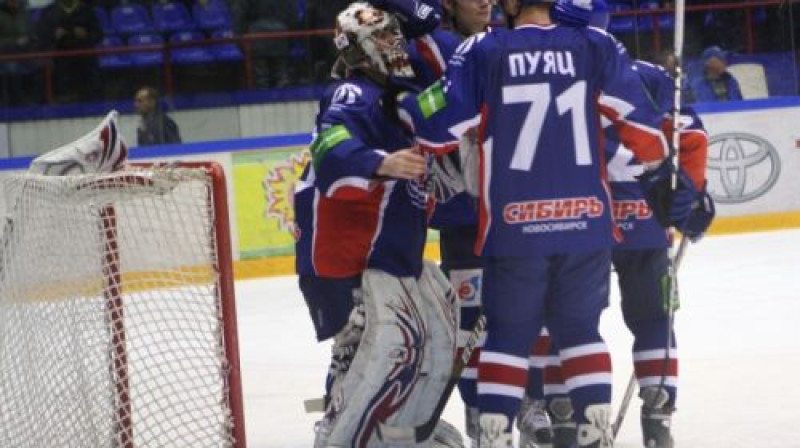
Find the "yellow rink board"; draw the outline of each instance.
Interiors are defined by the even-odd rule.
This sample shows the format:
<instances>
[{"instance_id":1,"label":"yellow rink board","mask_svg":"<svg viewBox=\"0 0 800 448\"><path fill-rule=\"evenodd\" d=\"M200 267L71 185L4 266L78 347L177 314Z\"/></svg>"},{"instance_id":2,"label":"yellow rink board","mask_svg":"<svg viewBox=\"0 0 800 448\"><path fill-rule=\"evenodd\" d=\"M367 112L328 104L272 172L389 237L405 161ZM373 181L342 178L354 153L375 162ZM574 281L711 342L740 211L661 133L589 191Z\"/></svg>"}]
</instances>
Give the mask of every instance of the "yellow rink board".
<instances>
[{"instance_id":1,"label":"yellow rink board","mask_svg":"<svg viewBox=\"0 0 800 448\"><path fill-rule=\"evenodd\" d=\"M759 215L750 215L738 217L718 217L709 231L709 235L722 235L787 229L800 228L800 211ZM277 256L253 260L236 261L234 271L236 280L294 274L294 256ZM426 247L425 258L439 260L440 256L438 242L429 242Z\"/></svg>"}]
</instances>

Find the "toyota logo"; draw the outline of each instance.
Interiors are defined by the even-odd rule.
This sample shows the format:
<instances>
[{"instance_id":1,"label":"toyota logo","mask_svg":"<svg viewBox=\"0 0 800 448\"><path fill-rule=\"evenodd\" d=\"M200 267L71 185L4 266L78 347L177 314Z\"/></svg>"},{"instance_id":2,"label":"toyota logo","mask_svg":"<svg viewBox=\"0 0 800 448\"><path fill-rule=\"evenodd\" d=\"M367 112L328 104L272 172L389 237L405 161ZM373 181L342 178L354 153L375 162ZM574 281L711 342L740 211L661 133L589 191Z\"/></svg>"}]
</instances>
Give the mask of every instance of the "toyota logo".
<instances>
[{"instance_id":1,"label":"toyota logo","mask_svg":"<svg viewBox=\"0 0 800 448\"><path fill-rule=\"evenodd\" d=\"M780 175L780 160L777 150L766 140L758 136L742 133L724 133L713 137L709 142L708 159L708 169L709 173L708 190L714 200L720 203L740 203L750 201L763 195L773 187Z\"/></svg>"}]
</instances>

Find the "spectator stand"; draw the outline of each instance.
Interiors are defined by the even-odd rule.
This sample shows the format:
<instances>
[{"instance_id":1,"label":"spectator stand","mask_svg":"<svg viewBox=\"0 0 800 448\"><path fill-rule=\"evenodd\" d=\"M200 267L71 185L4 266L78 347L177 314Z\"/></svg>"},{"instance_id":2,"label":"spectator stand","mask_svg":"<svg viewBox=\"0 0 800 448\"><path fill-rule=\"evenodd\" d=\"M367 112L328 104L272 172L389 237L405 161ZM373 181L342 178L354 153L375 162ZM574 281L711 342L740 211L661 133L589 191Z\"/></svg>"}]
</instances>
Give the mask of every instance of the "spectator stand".
<instances>
[{"instance_id":1,"label":"spectator stand","mask_svg":"<svg viewBox=\"0 0 800 448\"><path fill-rule=\"evenodd\" d=\"M0 61L47 61L57 58L94 54L100 56L100 64L107 78L114 81L142 71L153 79L147 83L158 86L169 97L187 92L182 68L205 67L230 83L224 86L209 82L197 87L196 94L218 91L252 92L254 81L252 73L253 45L268 40L287 40L293 43L289 55L301 67L301 61L316 62L316 52L309 52L306 42L314 38L329 47L330 29L251 33L235 37L231 31L231 14L224 0L193 0L188 7L183 3L157 3L151 10L134 3L119 5L109 9L95 8L95 13L103 27L105 37L95 50L79 50L63 52L44 52L14 55L0 54ZM713 18L718 11L737 9L745 20L736 25L743 40L742 49L731 58L732 71L742 77L735 66L742 63L763 65L769 95L797 94L797 76L785 76L798 71L790 52L751 53L755 47L753 27L758 26L777 12L782 0L752 0L754 1L692 5L687 8L690 13ZM671 38L669 32L674 25L673 11L652 0L631 0L615 3L612 25L620 36L633 35L650 36L647 41L654 51L660 50ZM324 17L317 17L319 5L307 0L299 0L296 19L298 24L327 23ZM52 83L52 66L46 65L42 71L48 103L53 104ZM132 91L121 89L120 94L108 98L128 101ZM756 67L743 70L758 79L760 71ZM237 93L230 94L220 93L223 98L240 98ZM242 76L230 76L231 69L239 70ZM631 51L636 58L645 54ZM332 5L337 0L329 0L325 5ZM292 76L295 82L299 76Z\"/></svg>"}]
</instances>

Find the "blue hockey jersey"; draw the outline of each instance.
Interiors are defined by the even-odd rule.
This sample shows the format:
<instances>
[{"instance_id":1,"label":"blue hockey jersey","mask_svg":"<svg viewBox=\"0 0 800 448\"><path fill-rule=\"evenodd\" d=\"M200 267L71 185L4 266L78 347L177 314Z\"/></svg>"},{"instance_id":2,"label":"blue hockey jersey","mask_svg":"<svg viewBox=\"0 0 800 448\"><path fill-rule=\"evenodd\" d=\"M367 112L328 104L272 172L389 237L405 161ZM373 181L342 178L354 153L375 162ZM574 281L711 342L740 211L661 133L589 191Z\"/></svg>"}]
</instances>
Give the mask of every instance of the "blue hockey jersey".
<instances>
[{"instance_id":1,"label":"blue hockey jersey","mask_svg":"<svg viewBox=\"0 0 800 448\"><path fill-rule=\"evenodd\" d=\"M638 158L647 162L661 161L666 155L666 142L658 127L662 116L643 95L643 90L627 56L619 52L616 42L611 36L597 29L580 29L551 25L546 26L526 25L510 31L500 29L474 36L462 43L450 60L444 77L421 94L404 99L401 117L416 130L418 142L427 150L448 152L455 149L459 138L465 131L478 125L481 161L481 196L479 212L480 231L475 251L492 256L522 256L587 251L610 247L614 241L615 227L611 218L609 191L604 180L605 160L600 141L599 110L612 120L619 129L620 138L635 150Z\"/></svg>"},{"instance_id":2,"label":"blue hockey jersey","mask_svg":"<svg viewBox=\"0 0 800 448\"><path fill-rule=\"evenodd\" d=\"M664 248L669 246L670 233L659 224L648 206L636 177L644 172L644 168L635 158L633 152L621 144L615 128L608 123L605 130L609 177L613 198L613 214L623 238L615 249L625 250L634 249ZM699 116L690 108L683 108L681 112L680 163L698 189L703 188L707 150L707 136ZM674 80L663 68L643 61L634 61L634 68L640 77L648 95L664 114L665 120L664 130L668 133L672 132L670 111L674 106Z\"/></svg>"},{"instance_id":3,"label":"blue hockey jersey","mask_svg":"<svg viewBox=\"0 0 800 448\"><path fill-rule=\"evenodd\" d=\"M440 28L433 32L415 39L411 43L409 47L410 59L416 75L416 81L421 89L429 86L443 76L446 68L446 61L450 58L462 41L455 32ZM451 226L477 225L477 202L468 193L464 192L456 195L446 202L437 203L429 224L432 228L439 229ZM456 152L439 157L451 157L458 165L458 156Z\"/></svg>"},{"instance_id":4,"label":"blue hockey jersey","mask_svg":"<svg viewBox=\"0 0 800 448\"><path fill-rule=\"evenodd\" d=\"M334 278L344 278L360 274L367 268L376 268L397 276L418 276L422 268L422 254L425 242L429 201L421 182L390 179L378 179L375 174L385 154L414 145L412 137L397 121L384 111L382 104L384 89L365 77L357 75L329 86L320 102L320 111L316 120L315 138L311 146L312 159L295 188L294 207L300 235L296 248L298 274Z\"/></svg>"}]
</instances>

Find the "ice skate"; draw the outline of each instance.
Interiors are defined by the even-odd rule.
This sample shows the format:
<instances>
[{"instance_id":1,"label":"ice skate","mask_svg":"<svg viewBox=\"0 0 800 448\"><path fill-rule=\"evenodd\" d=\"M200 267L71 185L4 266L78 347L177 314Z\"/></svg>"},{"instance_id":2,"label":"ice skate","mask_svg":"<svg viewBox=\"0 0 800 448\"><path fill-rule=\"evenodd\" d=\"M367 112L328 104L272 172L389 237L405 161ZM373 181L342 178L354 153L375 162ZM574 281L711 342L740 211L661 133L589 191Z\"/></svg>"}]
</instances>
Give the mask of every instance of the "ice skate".
<instances>
[{"instance_id":1,"label":"ice skate","mask_svg":"<svg viewBox=\"0 0 800 448\"><path fill-rule=\"evenodd\" d=\"M517 419L517 427L520 433L520 448L553 448L553 437L550 420L545 409L546 405L544 400L533 400L526 396L523 400Z\"/></svg>"},{"instance_id":2,"label":"ice skate","mask_svg":"<svg viewBox=\"0 0 800 448\"><path fill-rule=\"evenodd\" d=\"M508 417L502 414L488 413L490 414L481 414L479 419L480 425L479 448L513 448L512 432L506 429L509 427L508 421Z\"/></svg>"},{"instance_id":3,"label":"ice skate","mask_svg":"<svg viewBox=\"0 0 800 448\"><path fill-rule=\"evenodd\" d=\"M640 393L640 396L644 401L641 412L641 422L644 446L647 448L674 448L674 443L671 433L671 418L674 408L666 405L668 398L666 391L662 388L654 387L645 387Z\"/></svg>"},{"instance_id":4,"label":"ice skate","mask_svg":"<svg viewBox=\"0 0 800 448\"><path fill-rule=\"evenodd\" d=\"M611 427L611 407L607 404L595 404L587 407L585 411L585 416L589 423L586 423L577 425L577 448L613 448L613 435Z\"/></svg>"},{"instance_id":5,"label":"ice skate","mask_svg":"<svg viewBox=\"0 0 800 448\"><path fill-rule=\"evenodd\" d=\"M550 401L549 408L549 413L551 418L552 442L553 448L574 448L576 444L576 424L574 418L574 412L569 397L558 397Z\"/></svg>"}]
</instances>

